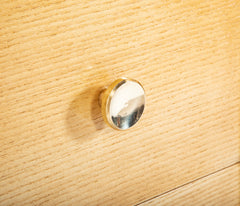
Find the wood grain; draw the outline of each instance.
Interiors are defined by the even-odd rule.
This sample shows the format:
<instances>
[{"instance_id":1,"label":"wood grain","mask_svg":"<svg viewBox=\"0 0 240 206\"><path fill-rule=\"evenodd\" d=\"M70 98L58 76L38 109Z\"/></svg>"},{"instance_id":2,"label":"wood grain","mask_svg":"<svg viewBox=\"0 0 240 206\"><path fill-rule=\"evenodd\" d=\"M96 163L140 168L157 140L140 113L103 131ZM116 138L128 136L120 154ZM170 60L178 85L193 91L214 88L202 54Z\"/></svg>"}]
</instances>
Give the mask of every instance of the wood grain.
<instances>
[{"instance_id":1,"label":"wood grain","mask_svg":"<svg viewBox=\"0 0 240 206\"><path fill-rule=\"evenodd\" d=\"M228 168L208 176L186 185L175 190L160 196L144 203L138 206L166 206L177 205L182 206L186 205L191 206L201 205L216 206L240 206L240 194L239 196L240 188L240 164L236 164Z\"/></svg>"},{"instance_id":2,"label":"wood grain","mask_svg":"<svg viewBox=\"0 0 240 206\"><path fill-rule=\"evenodd\" d=\"M240 43L239 34L240 6L239 1L222 0L208 1L161 1L153 0L135 1L131 0L77 1L41 1L14 1L2 0L0 12L0 85L0 205L132 205L150 198L239 161L240 105ZM137 79L143 84L147 94L147 106L141 121L132 129L121 133L109 128L103 123L97 101L99 90L121 76Z\"/></svg>"}]
</instances>

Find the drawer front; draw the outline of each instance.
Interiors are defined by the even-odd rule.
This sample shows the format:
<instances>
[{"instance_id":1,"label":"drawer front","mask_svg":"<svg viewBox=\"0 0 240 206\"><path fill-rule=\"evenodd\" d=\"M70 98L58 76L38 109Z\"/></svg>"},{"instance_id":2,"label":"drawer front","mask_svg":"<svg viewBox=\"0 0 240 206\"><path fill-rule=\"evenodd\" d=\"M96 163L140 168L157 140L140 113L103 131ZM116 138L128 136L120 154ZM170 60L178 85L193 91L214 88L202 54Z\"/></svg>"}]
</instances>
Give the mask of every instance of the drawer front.
<instances>
[{"instance_id":1,"label":"drawer front","mask_svg":"<svg viewBox=\"0 0 240 206\"><path fill-rule=\"evenodd\" d=\"M1 76L0 101L0 146L0 205L41 205L133 205L228 166L239 161L239 136L240 74L239 51L240 47L239 34L239 15L240 7L238 2L221 0L211 1L132 1L128 0L116 1L39 1L2 2L1 16L0 45L1 50L0 61ZM100 88L123 76L136 79L142 83L146 91L147 103L143 116L136 126L129 130L120 132L107 127L103 122L98 104L98 96Z\"/></svg>"}]
</instances>

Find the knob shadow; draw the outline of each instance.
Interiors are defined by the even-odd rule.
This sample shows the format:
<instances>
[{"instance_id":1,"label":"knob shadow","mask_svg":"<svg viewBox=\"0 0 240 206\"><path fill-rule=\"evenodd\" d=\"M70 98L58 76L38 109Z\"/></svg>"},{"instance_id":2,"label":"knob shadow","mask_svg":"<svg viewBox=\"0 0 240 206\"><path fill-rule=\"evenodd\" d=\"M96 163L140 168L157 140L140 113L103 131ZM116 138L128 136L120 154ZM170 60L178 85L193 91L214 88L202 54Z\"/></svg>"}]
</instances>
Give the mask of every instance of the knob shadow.
<instances>
[{"instance_id":1,"label":"knob shadow","mask_svg":"<svg viewBox=\"0 0 240 206\"><path fill-rule=\"evenodd\" d=\"M81 138L82 139L88 139L92 138L96 136L96 132L105 128L105 124L102 118L101 111L101 109L98 102L99 95L102 89L98 87L99 88L90 88L85 90L75 97L70 104L66 116L66 125L68 134L73 138L77 139Z\"/></svg>"}]
</instances>

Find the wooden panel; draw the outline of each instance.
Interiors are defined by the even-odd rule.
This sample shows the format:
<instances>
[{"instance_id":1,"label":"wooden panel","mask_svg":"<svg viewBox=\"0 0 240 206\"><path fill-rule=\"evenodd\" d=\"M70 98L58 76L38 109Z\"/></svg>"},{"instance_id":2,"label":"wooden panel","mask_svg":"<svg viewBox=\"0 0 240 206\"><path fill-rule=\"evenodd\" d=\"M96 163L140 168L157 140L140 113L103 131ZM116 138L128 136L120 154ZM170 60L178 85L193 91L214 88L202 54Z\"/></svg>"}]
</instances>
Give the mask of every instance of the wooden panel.
<instances>
[{"instance_id":1,"label":"wooden panel","mask_svg":"<svg viewBox=\"0 0 240 206\"><path fill-rule=\"evenodd\" d=\"M240 206L240 175L239 177L240 171L240 163L230 167L189 184L188 184L177 189L139 205L140 206L162 206L166 205L167 206L175 205L182 206L180 205L196 206L205 205L209 206L213 205L222 206Z\"/></svg>"},{"instance_id":2,"label":"wooden panel","mask_svg":"<svg viewBox=\"0 0 240 206\"><path fill-rule=\"evenodd\" d=\"M0 36L0 80L1 84L0 99L0 148L0 205L121 205L132 205L164 192L239 161L239 108L240 100L239 87L240 75L239 51L240 47L239 34L239 19L240 9L238 1L217 0L213 1L134 1L130 0L94 1L7 1L1 1ZM125 76L139 80L144 85L147 95L147 105L143 117L136 127L126 132L119 132L105 126L102 120L97 102L98 90L120 76Z\"/></svg>"}]
</instances>

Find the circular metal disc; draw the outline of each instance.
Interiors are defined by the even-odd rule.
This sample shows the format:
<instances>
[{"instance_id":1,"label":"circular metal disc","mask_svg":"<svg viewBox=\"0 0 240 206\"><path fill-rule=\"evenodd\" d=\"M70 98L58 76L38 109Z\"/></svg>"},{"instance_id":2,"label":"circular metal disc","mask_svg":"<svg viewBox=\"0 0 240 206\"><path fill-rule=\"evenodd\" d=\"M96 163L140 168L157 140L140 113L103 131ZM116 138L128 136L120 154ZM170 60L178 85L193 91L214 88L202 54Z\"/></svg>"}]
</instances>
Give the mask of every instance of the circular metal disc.
<instances>
[{"instance_id":1,"label":"circular metal disc","mask_svg":"<svg viewBox=\"0 0 240 206\"><path fill-rule=\"evenodd\" d=\"M121 78L112 83L105 91L103 95L102 104L102 111L104 119L109 125L115 129L121 130L125 130L133 126L140 118L143 112L145 105L145 92L142 86L138 81L130 79L125 78Z\"/></svg>"}]
</instances>

